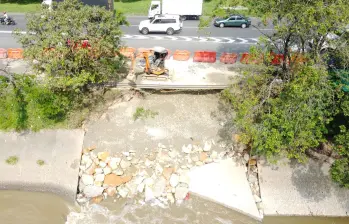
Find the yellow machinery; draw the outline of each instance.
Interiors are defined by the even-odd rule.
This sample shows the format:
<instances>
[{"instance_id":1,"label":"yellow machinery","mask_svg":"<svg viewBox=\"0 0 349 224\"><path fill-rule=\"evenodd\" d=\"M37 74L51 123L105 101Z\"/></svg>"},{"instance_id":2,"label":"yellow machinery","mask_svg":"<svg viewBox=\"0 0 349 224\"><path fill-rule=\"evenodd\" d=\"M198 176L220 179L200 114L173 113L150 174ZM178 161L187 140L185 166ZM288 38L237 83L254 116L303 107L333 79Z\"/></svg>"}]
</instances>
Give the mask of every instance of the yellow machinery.
<instances>
[{"instance_id":1,"label":"yellow machinery","mask_svg":"<svg viewBox=\"0 0 349 224\"><path fill-rule=\"evenodd\" d=\"M167 79L169 78L168 69L165 68L165 60L168 54L168 52L165 48L159 47L155 47L149 52L143 52L138 55L137 58L132 58L131 67L131 71L129 76L131 75L134 80L135 73L136 59L142 58L145 62L144 67L144 73L143 78L148 79Z\"/></svg>"}]
</instances>

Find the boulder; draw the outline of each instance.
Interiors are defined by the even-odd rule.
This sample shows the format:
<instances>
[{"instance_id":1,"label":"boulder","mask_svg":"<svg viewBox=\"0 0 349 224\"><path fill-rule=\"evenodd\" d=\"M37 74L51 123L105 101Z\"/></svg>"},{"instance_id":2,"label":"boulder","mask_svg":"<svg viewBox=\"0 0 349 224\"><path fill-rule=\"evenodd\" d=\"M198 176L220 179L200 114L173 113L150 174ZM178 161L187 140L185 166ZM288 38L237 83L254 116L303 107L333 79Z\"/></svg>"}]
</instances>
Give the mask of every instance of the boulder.
<instances>
[{"instance_id":1,"label":"boulder","mask_svg":"<svg viewBox=\"0 0 349 224\"><path fill-rule=\"evenodd\" d=\"M113 158L115 157L111 158L109 162L108 163L109 167L113 170L116 170L118 167L121 161L121 159L119 158Z\"/></svg>"},{"instance_id":2,"label":"boulder","mask_svg":"<svg viewBox=\"0 0 349 224\"><path fill-rule=\"evenodd\" d=\"M132 176L126 176L122 177L112 173L113 174L110 174L106 175L104 180L104 184L109 187L116 187L121 185L131 180L132 178Z\"/></svg>"},{"instance_id":3,"label":"boulder","mask_svg":"<svg viewBox=\"0 0 349 224\"><path fill-rule=\"evenodd\" d=\"M127 160L122 159L120 163L120 167L123 169L125 169L131 166L131 162Z\"/></svg>"},{"instance_id":4,"label":"boulder","mask_svg":"<svg viewBox=\"0 0 349 224\"><path fill-rule=\"evenodd\" d=\"M99 182L103 182L104 181L105 175L103 174L97 174L95 177L95 181Z\"/></svg>"},{"instance_id":5,"label":"boulder","mask_svg":"<svg viewBox=\"0 0 349 224\"><path fill-rule=\"evenodd\" d=\"M116 195L116 191L117 192L115 187L109 187L104 191L106 192L108 196L112 197Z\"/></svg>"},{"instance_id":6,"label":"boulder","mask_svg":"<svg viewBox=\"0 0 349 224\"><path fill-rule=\"evenodd\" d=\"M118 187L117 190L118 194L123 198L126 198L129 193L129 189L124 185L122 185Z\"/></svg>"},{"instance_id":7,"label":"boulder","mask_svg":"<svg viewBox=\"0 0 349 224\"><path fill-rule=\"evenodd\" d=\"M98 159L104 162L106 161L110 154L109 152L99 152L97 155Z\"/></svg>"},{"instance_id":8,"label":"boulder","mask_svg":"<svg viewBox=\"0 0 349 224\"><path fill-rule=\"evenodd\" d=\"M84 174L81 176L82 183L87 186L88 185L93 185L94 181L94 179L92 175Z\"/></svg>"},{"instance_id":9,"label":"boulder","mask_svg":"<svg viewBox=\"0 0 349 224\"><path fill-rule=\"evenodd\" d=\"M184 200L188 193L189 193L189 189L187 184L181 184L183 183L179 184L176 188L175 192L175 196L176 200Z\"/></svg>"},{"instance_id":10,"label":"boulder","mask_svg":"<svg viewBox=\"0 0 349 224\"><path fill-rule=\"evenodd\" d=\"M102 194L104 190L104 188L102 187L91 185L89 185L84 188L83 192L85 196L91 198L96 197L102 195Z\"/></svg>"},{"instance_id":11,"label":"boulder","mask_svg":"<svg viewBox=\"0 0 349 224\"><path fill-rule=\"evenodd\" d=\"M163 169L163 173L162 173L164 177L168 180L169 180L171 176L174 171L174 168L172 167L166 167Z\"/></svg>"},{"instance_id":12,"label":"boulder","mask_svg":"<svg viewBox=\"0 0 349 224\"><path fill-rule=\"evenodd\" d=\"M156 197L160 197L163 193L165 191L166 185L166 180L162 177L158 179L155 183L152 188L154 196Z\"/></svg>"},{"instance_id":13,"label":"boulder","mask_svg":"<svg viewBox=\"0 0 349 224\"><path fill-rule=\"evenodd\" d=\"M179 175L175 174L172 174L170 178L170 184L172 187L176 187L178 185L179 181Z\"/></svg>"}]
</instances>

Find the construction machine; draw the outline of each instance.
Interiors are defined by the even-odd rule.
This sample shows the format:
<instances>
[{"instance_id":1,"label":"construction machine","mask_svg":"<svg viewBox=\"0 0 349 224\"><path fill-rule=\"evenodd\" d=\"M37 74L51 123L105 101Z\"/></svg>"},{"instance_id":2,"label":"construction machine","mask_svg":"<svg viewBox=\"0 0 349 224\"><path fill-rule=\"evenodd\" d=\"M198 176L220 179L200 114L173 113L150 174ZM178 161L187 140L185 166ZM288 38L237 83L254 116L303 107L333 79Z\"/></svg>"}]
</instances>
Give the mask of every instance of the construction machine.
<instances>
[{"instance_id":1,"label":"construction machine","mask_svg":"<svg viewBox=\"0 0 349 224\"><path fill-rule=\"evenodd\" d=\"M168 55L168 51L165 48L161 47L154 47L148 52L143 52L139 53L136 57L131 58L131 68L129 76L128 74L128 79L135 81L136 77L135 72L136 62L140 60L144 62L143 69L144 73L142 77L145 79L158 80L165 80L169 79L169 70L165 68L165 60Z\"/></svg>"}]
</instances>

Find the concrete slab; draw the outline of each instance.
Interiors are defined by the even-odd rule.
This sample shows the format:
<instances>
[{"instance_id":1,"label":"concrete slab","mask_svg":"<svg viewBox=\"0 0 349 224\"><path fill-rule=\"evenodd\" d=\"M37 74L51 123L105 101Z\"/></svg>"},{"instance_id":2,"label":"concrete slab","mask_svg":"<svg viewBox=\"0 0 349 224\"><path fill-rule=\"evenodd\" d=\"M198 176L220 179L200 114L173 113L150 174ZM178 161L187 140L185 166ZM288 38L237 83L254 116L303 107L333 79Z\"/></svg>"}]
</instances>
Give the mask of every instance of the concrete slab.
<instances>
[{"instance_id":1,"label":"concrete slab","mask_svg":"<svg viewBox=\"0 0 349 224\"><path fill-rule=\"evenodd\" d=\"M259 221L262 219L257 208L246 177L246 170L244 166L238 164L231 159L225 160L218 163L214 163L196 168L189 172L190 180L190 192L206 199L210 200L247 215Z\"/></svg>"},{"instance_id":2,"label":"concrete slab","mask_svg":"<svg viewBox=\"0 0 349 224\"><path fill-rule=\"evenodd\" d=\"M84 140L84 147L97 146L96 151L109 151L113 153L119 153L129 150L135 150L139 156L145 152L145 147L152 149L161 143L167 146L172 145L175 149L180 150L184 144L192 144L196 142L203 144L207 140L215 140L216 145L212 146L212 150L220 151L224 150L218 144L225 139L230 140L231 136L231 126L224 127L219 124L218 117L221 117L221 110L218 101L219 94L177 94L166 93L149 95L144 99L140 99L135 96L130 102L120 102L109 107L108 111L97 120L89 122L86 126L87 131ZM133 116L138 106L159 113L153 118L141 119L134 121ZM226 119L226 116L222 116L222 119Z\"/></svg>"},{"instance_id":3,"label":"concrete slab","mask_svg":"<svg viewBox=\"0 0 349 224\"><path fill-rule=\"evenodd\" d=\"M331 181L329 171L330 165L327 163L322 163L311 160L306 164L302 165L292 161L284 160L277 165L271 165L263 161L259 161L259 177L261 192L261 196L263 203L265 215L308 216L308 215L317 216L349 216L349 190L340 188L336 184Z\"/></svg>"},{"instance_id":4,"label":"concrete slab","mask_svg":"<svg viewBox=\"0 0 349 224\"><path fill-rule=\"evenodd\" d=\"M28 62L24 60L20 60L4 59L0 59L0 69L5 69L9 72L11 73L22 74L30 74L31 72L31 68ZM1 71L0 73L1 75Z\"/></svg>"},{"instance_id":5,"label":"concrete slab","mask_svg":"<svg viewBox=\"0 0 349 224\"><path fill-rule=\"evenodd\" d=\"M187 61L177 61L170 59L165 61L165 66L169 71L170 76L170 80L164 81L144 80L140 78L137 80L137 84L150 84L173 85L225 85L229 84L231 79L239 75L237 72L232 71L232 65L227 65L219 63L207 63L193 62L192 58Z\"/></svg>"},{"instance_id":6,"label":"concrete slab","mask_svg":"<svg viewBox=\"0 0 349 224\"><path fill-rule=\"evenodd\" d=\"M0 160L0 189L5 189L31 191L51 192L59 195L70 201L74 201L78 184L78 176L80 159L84 133L82 130L48 130L35 133L28 133L24 134L12 133L0 133L0 143L1 147ZM14 165L10 165L5 162L11 156L17 156L20 160ZM42 167L37 164L37 160L43 160L45 163Z\"/></svg>"}]
</instances>

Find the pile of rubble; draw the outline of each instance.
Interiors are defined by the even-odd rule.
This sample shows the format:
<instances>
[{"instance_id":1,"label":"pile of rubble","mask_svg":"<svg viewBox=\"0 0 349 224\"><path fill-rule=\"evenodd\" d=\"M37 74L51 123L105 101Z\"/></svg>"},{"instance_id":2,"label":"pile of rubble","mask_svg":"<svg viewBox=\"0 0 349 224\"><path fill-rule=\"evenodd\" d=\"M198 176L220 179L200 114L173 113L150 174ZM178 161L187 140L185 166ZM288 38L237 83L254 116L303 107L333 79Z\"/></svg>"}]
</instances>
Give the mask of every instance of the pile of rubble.
<instances>
[{"instance_id":1,"label":"pile of rubble","mask_svg":"<svg viewBox=\"0 0 349 224\"><path fill-rule=\"evenodd\" d=\"M140 204L148 203L165 207L170 204L179 203L189 198L189 188L190 180L188 173L192 168L214 162L218 162L224 159L232 158L236 161L246 166L246 174L257 206L261 214L263 214L262 203L259 186L257 160L253 156L251 159L244 144L236 143L232 146L221 145L217 146L213 140L200 145L198 144L183 145L181 150L177 150L170 146L159 144L157 148L152 150L146 148L142 151L142 155L137 155L136 151L129 151L113 155L108 152L103 152L95 153L93 148L85 149L82 156L79 176L80 176L77 200L79 204L84 204L88 202L96 203L100 202L108 197L119 198L135 198ZM212 149L212 145L218 150L222 149L220 153Z\"/></svg>"},{"instance_id":2,"label":"pile of rubble","mask_svg":"<svg viewBox=\"0 0 349 224\"><path fill-rule=\"evenodd\" d=\"M215 142L205 142L202 147L198 145L191 144L183 146L181 151L176 150L171 146L167 147L161 144L154 150L145 149L143 156L137 156L136 151L129 151L116 155L112 155L108 152L104 152L94 153L93 148L85 149L82 156L80 170L79 191L77 196L77 200L81 205L90 201L97 203L108 197L125 198L133 198L138 199L140 203L148 203L157 204L163 206L174 203L180 203L189 197L189 185L190 181L188 173L191 168L213 162L217 162L224 157L225 153L219 153L210 149Z\"/></svg>"}]
</instances>

